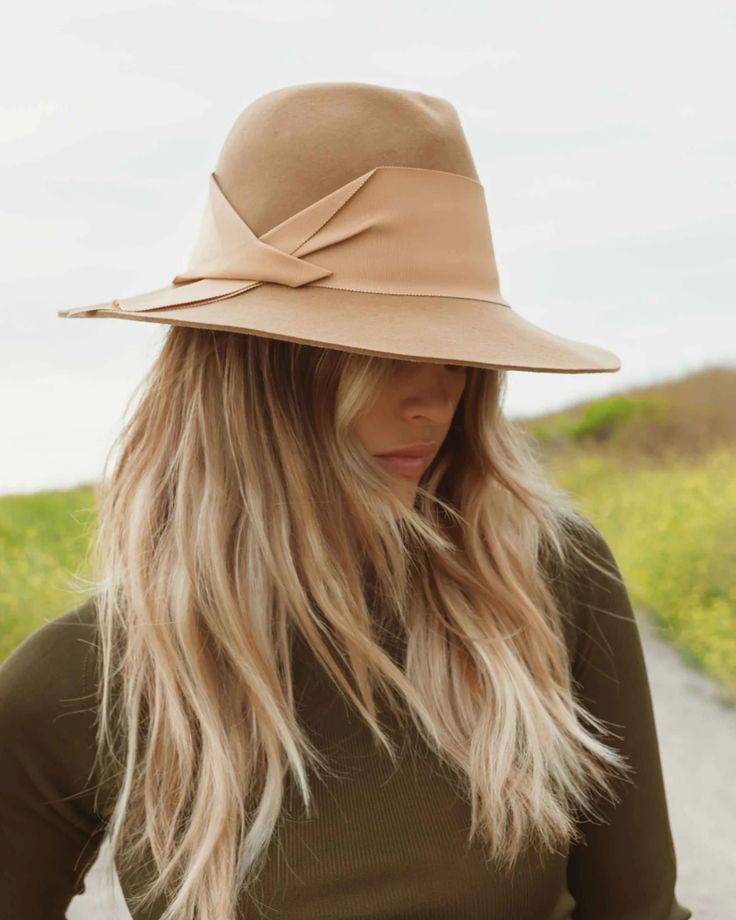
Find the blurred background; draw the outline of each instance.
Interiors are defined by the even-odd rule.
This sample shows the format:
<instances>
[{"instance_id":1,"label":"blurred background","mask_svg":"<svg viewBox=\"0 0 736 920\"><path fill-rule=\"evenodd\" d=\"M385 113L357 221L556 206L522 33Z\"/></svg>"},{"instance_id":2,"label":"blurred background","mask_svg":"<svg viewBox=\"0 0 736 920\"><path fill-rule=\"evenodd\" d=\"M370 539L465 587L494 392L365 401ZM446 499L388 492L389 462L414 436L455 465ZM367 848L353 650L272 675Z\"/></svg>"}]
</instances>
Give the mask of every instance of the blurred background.
<instances>
[{"instance_id":1,"label":"blurred background","mask_svg":"<svg viewBox=\"0 0 736 920\"><path fill-rule=\"evenodd\" d=\"M167 326L110 320L62 321L55 310L107 301L164 286L185 266L205 202L208 178L228 129L242 108L267 91L296 83L345 80L375 83L447 97L457 108L484 184L503 294L520 314L552 332L612 349L623 361L617 374L508 373L506 413L532 433L551 476L565 486L608 540L618 560L640 619L653 693L679 864L678 894L699 920L727 917L736 899L736 797L730 775L736 756L736 238L736 134L732 110L736 7L720 0L691 4L642 0L609 5L574 2L457 3L224 0L68 0L63 4L31 2L17 8L0 38L3 95L0 114L2 272L0 279L0 663L33 629L81 602L70 586L95 527L94 484L134 388L154 358ZM91 917L95 886L75 901L68 918Z\"/></svg>"}]
</instances>

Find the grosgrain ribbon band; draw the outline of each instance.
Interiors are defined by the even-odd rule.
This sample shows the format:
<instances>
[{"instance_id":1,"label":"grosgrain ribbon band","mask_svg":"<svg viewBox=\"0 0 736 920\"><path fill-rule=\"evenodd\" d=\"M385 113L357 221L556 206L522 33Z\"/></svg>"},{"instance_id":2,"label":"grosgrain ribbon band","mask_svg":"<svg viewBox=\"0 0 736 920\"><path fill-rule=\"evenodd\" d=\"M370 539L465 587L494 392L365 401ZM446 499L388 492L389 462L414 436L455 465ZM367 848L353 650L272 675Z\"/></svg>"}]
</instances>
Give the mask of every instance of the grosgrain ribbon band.
<instances>
[{"instance_id":1,"label":"grosgrain ribbon band","mask_svg":"<svg viewBox=\"0 0 736 920\"><path fill-rule=\"evenodd\" d=\"M182 305L193 306L229 298L266 282L295 287L308 286L369 293L468 298L509 306L501 295L483 187L477 180L457 174L415 167L383 166L374 168L318 200L257 237L226 198L213 172L210 176L209 193L198 236L186 270L174 278L172 286L150 294L112 301L115 309L137 312Z\"/></svg>"}]
</instances>

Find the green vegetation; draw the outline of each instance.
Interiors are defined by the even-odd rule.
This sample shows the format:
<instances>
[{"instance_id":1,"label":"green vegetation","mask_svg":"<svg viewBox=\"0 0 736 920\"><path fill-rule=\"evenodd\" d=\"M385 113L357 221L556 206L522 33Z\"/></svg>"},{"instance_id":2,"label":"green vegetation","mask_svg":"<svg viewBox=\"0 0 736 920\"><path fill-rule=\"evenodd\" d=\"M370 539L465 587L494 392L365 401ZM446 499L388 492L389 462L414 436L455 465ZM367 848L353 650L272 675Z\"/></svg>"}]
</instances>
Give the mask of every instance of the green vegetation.
<instances>
[{"instance_id":1,"label":"green vegetation","mask_svg":"<svg viewBox=\"0 0 736 920\"><path fill-rule=\"evenodd\" d=\"M96 514L91 487L66 491L0 496L0 661L4 660L23 638L46 621L80 604L86 595L75 594L74 575L88 575L85 563L87 548L96 525Z\"/></svg>"},{"instance_id":2,"label":"green vegetation","mask_svg":"<svg viewBox=\"0 0 736 920\"><path fill-rule=\"evenodd\" d=\"M736 702L736 509L736 451L721 449L694 463L673 463L666 466L634 467L585 453L559 467L555 479L576 496L582 511L596 525L611 546L629 590L634 607L646 609L666 637L682 652L688 662L713 677Z\"/></svg>"},{"instance_id":3,"label":"green vegetation","mask_svg":"<svg viewBox=\"0 0 736 920\"><path fill-rule=\"evenodd\" d=\"M646 610L660 630L682 653L685 659L720 684L726 697L736 702L736 406L736 369L712 368L680 379L619 394L520 423L534 436L550 476L573 495L577 507L596 525L612 548L635 607Z\"/></svg>"},{"instance_id":4,"label":"green vegetation","mask_svg":"<svg viewBox=\"0 0 736 920\"><path fill-rule=\"evenodd\" d=\"M615 439L618 434L625 434L635 422L648 424L651 420L666 419L671 404L663 397L634 398L623 395L619 395L589 403L576 413L559 413L546 422L530 424L530 431L540 443L558 446L566 440L573 443L599 443Z\"/></svg>"}]
</instances>

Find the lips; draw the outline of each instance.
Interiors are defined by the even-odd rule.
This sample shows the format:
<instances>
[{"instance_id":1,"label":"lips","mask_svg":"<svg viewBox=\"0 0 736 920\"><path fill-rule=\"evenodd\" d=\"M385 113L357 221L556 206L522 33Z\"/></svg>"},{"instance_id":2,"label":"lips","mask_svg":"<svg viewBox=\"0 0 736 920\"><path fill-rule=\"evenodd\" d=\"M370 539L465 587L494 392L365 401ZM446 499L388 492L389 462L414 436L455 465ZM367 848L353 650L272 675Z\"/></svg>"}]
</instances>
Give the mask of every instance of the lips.
<instances>
[{"instance_id":1,"label":"lips","mask_svg":"<svg viewBox=\"0 0 736 920\"><path fill-rule=\"evenodd\" d=\"M437 448L440 445L436 442L424 442L420 444L416 444L401 448L383 454L375 455L383 458L398 457L423 459L431 455Z\"/></svg>"},{"instance_id":2,"label":"lips","mask_svg":"<svg viewBox=\"0 0 736 920\"><path fill-rule=\"evenodd\" d=\"M385 466L397 474L414 478L420 477L431 461L439 445L439 441L433 442L423 442L396 449L390 453L376 456Z\"/></svg>"}]
</instances>

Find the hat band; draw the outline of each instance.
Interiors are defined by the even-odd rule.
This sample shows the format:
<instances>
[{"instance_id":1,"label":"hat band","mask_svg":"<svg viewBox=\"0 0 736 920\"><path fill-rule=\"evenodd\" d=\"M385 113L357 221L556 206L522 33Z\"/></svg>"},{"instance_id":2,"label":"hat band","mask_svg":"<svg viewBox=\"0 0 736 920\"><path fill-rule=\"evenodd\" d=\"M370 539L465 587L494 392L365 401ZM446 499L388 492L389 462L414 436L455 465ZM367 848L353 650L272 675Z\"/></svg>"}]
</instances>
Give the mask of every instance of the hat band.
<instances>
[{"instance_id":1,"label":"hat band","mask_svg":"<svg viewBox=\"0 0 736 920\"><path fill-rule=\"evenodd\" d=\"M202 297L201 303L232 296L261 283L276 283L292 287L309 286L370 293L468 298L508 305L501 295L483 186L470 177L443 171L411 167L383 166L374 168L298 212L257 238L223 194L214 173L210 174L209 193L197 240L186 270L173 279L174 284L211 279L245 282L216 297ZM157 307L123 300L116 303L122 309L141 311ZM186 304L197 305L194 297Z\"/></svg>"}]
</instances>

